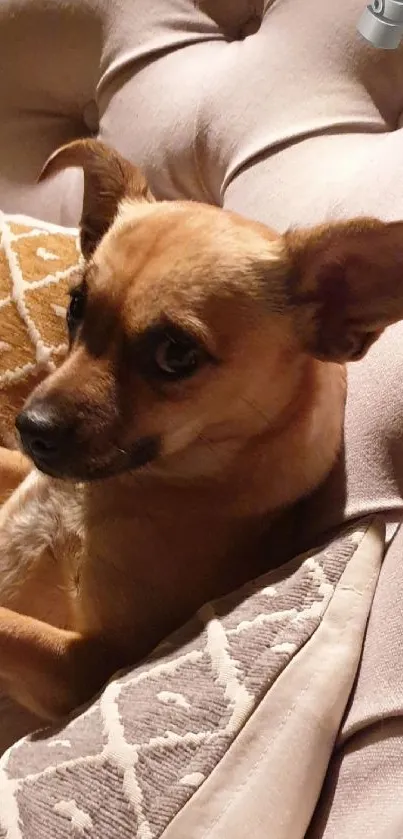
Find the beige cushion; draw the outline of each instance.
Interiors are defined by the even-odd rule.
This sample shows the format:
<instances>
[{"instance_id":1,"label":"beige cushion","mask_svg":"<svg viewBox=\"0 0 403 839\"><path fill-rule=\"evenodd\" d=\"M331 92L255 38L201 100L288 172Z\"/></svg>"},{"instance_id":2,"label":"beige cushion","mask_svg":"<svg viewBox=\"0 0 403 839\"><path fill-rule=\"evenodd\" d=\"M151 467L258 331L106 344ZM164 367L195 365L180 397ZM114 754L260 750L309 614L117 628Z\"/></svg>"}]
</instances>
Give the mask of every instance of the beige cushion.
<instances>
[{"instance_id":1,"label":"beige cushion","mask_svg":"<svg viewBox=\"0 0 403 839\"><path fill-rule=\"evenodd\" d=\"M401 527L385 558L378 584L360 666L359 678L334 750L322 795L306 839L400 839L403 835L403 658L402 654L403 592L402 558L403 554L403 531Z\"/></svg>"},{"instance_id":2,"label":"beige cushion","mask_svg":"<svg viewBox=\"0 0 403 839\"><path fill-rule=\"evenodd\" d=\"M0 53L2 57L0 148L2 209L48 216L55 222L76 223L79 204L78 176L71 172L60 175L53 184L33 185L46 156L60 143L83 134L96 133L144 166L156 193L167 196L189 196L221 202L280 227L363 211L398 217L401 213L401 188L396 173L403 157L399 126L402 99L403 71L401 52L378 52L360 40L354 27L363 7L362 0L324 3L320 0L275 0L264 4L259 0L135 0L100 0L96 3L73 0L54 0L50 6L35 0L28 6L18 0L3 0L0 11Z\"/></svg>"}]
</instances>

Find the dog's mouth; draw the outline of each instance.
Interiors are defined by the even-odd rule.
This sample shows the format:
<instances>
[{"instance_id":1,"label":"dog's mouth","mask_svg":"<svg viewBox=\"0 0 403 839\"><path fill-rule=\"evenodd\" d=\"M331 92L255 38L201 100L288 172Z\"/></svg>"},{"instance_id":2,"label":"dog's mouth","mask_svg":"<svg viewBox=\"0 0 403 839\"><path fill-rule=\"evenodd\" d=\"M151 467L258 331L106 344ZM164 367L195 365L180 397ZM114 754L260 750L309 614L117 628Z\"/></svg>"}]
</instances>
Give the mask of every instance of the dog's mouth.
<instances>
[{"instance_id":1,"label":"dog's mouth","mask_svg":"<svg viewBox=\"0 0 403 839\"><path fill-rule=\"evenodd\" d=\"M85 482L97 481L109 478L145 467L157 458L161 449L160 439L156 435L138 439L129 449L116 448L111 455L90 456L87 448L87 454L81 454L72 446L70 451L59 452L56 450L39 452L37 449L33 451L30 445L26 445L22 437L22 447L39 471L53 478Z\"/></svg>"}]
</instances>

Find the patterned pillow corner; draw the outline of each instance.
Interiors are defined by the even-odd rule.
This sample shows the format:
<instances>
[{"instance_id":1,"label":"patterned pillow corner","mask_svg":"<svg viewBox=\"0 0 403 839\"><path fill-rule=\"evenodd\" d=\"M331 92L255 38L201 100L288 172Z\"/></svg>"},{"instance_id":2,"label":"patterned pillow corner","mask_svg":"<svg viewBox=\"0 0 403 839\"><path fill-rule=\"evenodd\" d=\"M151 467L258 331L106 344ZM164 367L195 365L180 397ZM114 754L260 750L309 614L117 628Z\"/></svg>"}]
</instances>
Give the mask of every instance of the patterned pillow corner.
<instances>
[{"instance_id":1,"label":"patterned pillow corner","mask_svg":"<svg viewBox=\"0 0 403 839\"><path fill-rule=\"evenodd\" d=\"M7 215L1 212L0 217L0 444L8 445L14 438L14 419L30 392L63 358L67 349L65 318L69 286L72 276L80 267L82 260L79 246L78 231L20 215Z\"/></svg>"}]
</instances>

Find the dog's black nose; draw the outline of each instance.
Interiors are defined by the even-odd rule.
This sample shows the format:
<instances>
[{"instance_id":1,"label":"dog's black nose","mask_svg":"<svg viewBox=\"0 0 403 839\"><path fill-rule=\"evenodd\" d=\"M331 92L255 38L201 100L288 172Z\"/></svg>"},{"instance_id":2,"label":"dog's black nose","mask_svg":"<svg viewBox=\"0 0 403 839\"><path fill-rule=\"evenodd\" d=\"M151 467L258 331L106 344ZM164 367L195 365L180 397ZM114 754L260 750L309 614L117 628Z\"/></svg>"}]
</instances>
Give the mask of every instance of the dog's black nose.
<instances>
[{"instance_id":1,"label":"dog's black nose","mask_svg":"<svg viewBox=\"0 0 403 839\"><path fill-rule=\"evenodd\" d=\"M18 415L15 423L25 452L31 457L38 466L49 464L54 460L59 458L66 443L67 437L67 428L51 408L43 406L37 406L23 411Z\"/></svg>"}]
</instances>

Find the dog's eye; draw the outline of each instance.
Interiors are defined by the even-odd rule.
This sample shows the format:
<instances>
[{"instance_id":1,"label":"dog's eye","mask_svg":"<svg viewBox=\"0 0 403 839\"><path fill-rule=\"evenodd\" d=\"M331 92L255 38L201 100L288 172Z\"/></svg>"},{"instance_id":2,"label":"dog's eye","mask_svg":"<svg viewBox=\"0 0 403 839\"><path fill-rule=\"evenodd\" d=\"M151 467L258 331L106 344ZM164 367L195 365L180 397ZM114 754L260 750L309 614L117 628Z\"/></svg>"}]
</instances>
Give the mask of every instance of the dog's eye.
<instances>
[{"instance_id":1,"label":"dog's eye","mask_svg":"<svg viewBox=\"0 0 403 839\"><path fill-rule=\"evenodd\" d=\"M70 302L67 311L67 325L70 333L73 333L83 319L84 315L86 299L86 294L85 287L81 285L71 291L70 296Z\"/></svg>"},{"instance_id":2,"label":"dog's eye","mask_svg":"<svg viewBox=\"0 0 403 839\"><path fill-rule=\"evenodd\" d=\"M155 355L155 361L160 375L172 380L188 377L194 374L200 366L203 360L205 354L200 346L194 339L189 336L165 336L157 348Z\"/></svg>"}]
</instances>

